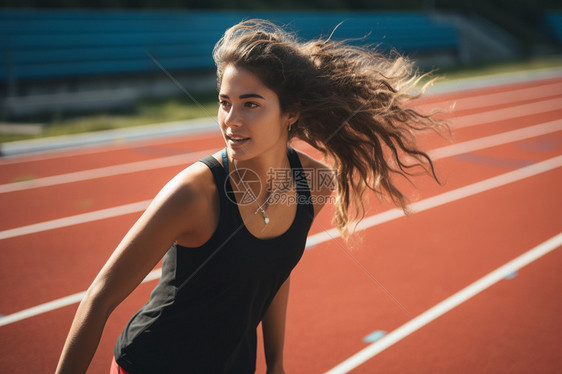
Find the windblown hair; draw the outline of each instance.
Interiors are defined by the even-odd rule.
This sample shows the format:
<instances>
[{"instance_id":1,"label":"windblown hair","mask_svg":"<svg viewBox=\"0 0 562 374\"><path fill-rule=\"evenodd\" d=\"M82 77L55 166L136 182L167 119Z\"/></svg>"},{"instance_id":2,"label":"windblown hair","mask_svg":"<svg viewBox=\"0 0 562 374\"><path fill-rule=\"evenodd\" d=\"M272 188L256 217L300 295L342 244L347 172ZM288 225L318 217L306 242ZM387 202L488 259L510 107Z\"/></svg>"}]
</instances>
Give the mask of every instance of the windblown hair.
<instances>
[{"instance_id":1,"label":"windblown hair","mask_svg":"<svg viewBox=\"0 0 562 374\"><path fill-rule=\"evenodd\" d=\"M393 57L384 56L373 49L355 46L329 39L300 42L291 34L266 20L248 20L229 28L214 48L213 57L217 66L217 76L219 89L225 67L232 65L249 70L278 95L281 110L300 112L299 118L290 131L289 138L299 138L323 153L335 166L337 185L336 208L334 223L346 239L365 214L364 193L370 188L380 198L388 197L407 213L407 199L393 181L393 175L401 175L408 179L420 169L438 181L431 158L415 146L415 133L427 129L438 130L444 124L405 105L422 94L429 83L417 94L410 93L424 76L415 73L412 63L395 53Z\"/></svg>"}]
</instances>

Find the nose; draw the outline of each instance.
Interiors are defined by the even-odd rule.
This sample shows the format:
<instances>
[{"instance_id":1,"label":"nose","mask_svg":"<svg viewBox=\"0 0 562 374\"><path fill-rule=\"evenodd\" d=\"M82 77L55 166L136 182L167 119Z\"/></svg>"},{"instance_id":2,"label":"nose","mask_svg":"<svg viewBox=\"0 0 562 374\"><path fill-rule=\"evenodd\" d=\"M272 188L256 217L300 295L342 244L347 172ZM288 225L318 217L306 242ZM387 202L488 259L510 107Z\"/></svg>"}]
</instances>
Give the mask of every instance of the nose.
<instances>
[{"instance_id":1,"label":"nose","mask_svg":"<svg viewBox=\"0 0 562 374\"><path fill-rule=\"evenodd\" d=\"M239 111L233 106L231 106L230 109L227 114L224 121L225 125L229 127L238 127L242 125L242 120Z\"/></svg>"}]
</instances>

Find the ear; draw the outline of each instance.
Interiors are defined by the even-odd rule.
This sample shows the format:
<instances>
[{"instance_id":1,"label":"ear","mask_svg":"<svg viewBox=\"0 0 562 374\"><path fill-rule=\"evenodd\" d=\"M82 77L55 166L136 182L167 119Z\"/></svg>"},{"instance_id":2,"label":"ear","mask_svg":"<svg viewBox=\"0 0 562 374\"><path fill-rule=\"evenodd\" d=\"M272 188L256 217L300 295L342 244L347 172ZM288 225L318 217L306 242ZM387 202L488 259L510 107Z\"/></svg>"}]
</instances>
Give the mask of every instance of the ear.
<instances>
[{"instance_id":1,"label":"ear","mask_svg":"<svg viewBox=\"0 0 562 374\"><path fill-rule=\"evenodd\" d=\"M290 128L293 124L297 122L300 116L300 113L296 111L292 112L287 112L287 119L289 127Z\"/></svg>"}]
</instances>

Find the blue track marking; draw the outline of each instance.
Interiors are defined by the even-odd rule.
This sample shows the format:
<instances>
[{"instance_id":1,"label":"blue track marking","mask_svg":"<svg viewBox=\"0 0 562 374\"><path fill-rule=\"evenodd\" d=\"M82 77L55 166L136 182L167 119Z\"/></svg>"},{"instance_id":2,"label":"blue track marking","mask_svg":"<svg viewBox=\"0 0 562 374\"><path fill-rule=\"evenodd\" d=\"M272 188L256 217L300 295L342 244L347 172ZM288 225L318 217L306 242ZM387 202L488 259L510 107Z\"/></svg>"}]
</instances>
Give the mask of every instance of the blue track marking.
<instances>
[{"instance_id":1,"label":"blue track marking","mask_svg":"<svg viewBox=\"0 0 562 374\"><path fill-rule=\"evenodd\" d=\"M513 272L512 272L504 276L504 279L509 279L507 280L515 278L518 274L518 273L519 272L515 271Z\"/></svg>"},{"instance_id":2,"label":"blue track marking","mask_svg":"<svg viewBox=\"0 0 562 374\"><path fill-rule=\"evenodd\" d=\"M386 335L386 331L382 330L377 330L375 331L363 338L363 342L367 343L371 343L381 338L385 335Z\"/></svg>"},{"instance_id":3,"label":"blue track marking","mask_svg":"<svg viewBox=\"0 0 562 374\"><path fill-rule=\"evenodd\" d=\"M559 140L554 138L548 137L539 137L541 138L530 139L526 141L517 144L518 148L524 151L538 153L551 151L558 148L562 145Z\"/></svg>"}]
</instances>

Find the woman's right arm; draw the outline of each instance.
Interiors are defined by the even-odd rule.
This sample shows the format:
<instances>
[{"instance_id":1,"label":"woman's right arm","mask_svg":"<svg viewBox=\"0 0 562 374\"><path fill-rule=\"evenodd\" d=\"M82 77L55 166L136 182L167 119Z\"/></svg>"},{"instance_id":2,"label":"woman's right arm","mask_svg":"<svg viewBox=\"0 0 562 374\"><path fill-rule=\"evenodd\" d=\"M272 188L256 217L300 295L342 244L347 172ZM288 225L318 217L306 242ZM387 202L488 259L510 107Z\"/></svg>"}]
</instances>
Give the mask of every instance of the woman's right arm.
<instances>
[{"instance_id":1,"label":"woman's right arm","mask_svg":"<svg viewBox=\"0 0 562 374\"><path fill-rule=\"evenodd\" d=\"M203 194L200 177L203 172L200 163L185 170L169 182L156 197L144 213L128 232L90 286L79 306L69 332L56 370L56 374L71 373L85 373L99 343L106 321L113 310L135 289L158 262L177 238L182 235L186 235L198 229L194 217L199 217L198 222L208 201Z\"/></svg>"}]
</instances>

